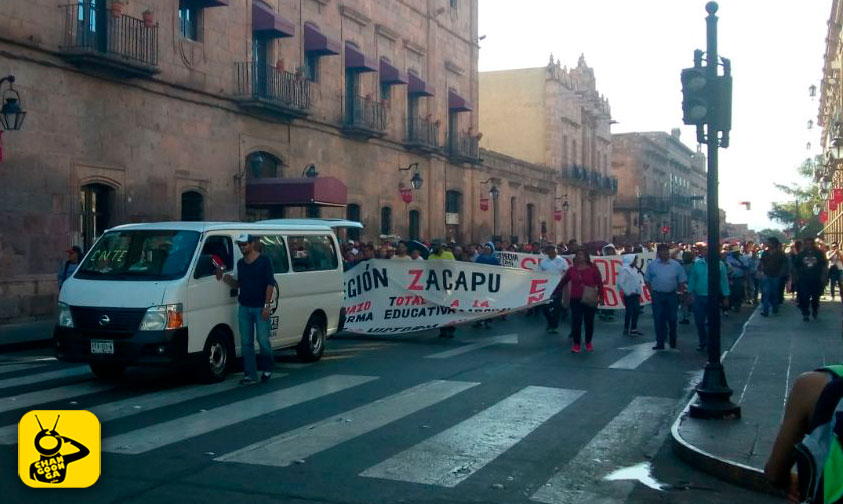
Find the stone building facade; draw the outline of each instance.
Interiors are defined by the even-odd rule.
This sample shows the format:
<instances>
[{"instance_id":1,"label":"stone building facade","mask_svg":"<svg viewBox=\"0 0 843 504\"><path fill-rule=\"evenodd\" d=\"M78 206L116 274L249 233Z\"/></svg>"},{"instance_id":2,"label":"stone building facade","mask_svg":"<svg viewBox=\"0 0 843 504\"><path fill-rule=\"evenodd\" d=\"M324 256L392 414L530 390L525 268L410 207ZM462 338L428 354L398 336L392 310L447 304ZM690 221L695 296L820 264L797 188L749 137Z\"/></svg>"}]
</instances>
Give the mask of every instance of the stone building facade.
<instances>
[{"instance_id":1,"label":"stone building facade","mask_svg":"<svg viewBox=\"0 0 843 504\"><path fill-rule=\"evenodd\" d=\"M552 56L546 67L480 73L480 115L481 147L540 166L554 173L557 184L544 187L547 192L529 192L527 198L511 203L517 215L542 211L544 216L563 208L567 208L560 217L546 220L546 225L554 236L585 242L610 239L613 201L618 184L612 173L611 113L608 101L598 93L593 71L581 56L576 67L569 69L561 66Z\"/></svg>"},{"instance_id":2,"label":"stone building facade","mask_svg":"<svg viewBox=\"0 0 843 504\"><path fill-rule=\"evenodd\" d=\"M843 4L838 0L832 0L830 16L827 25L826 46L823 69L823 75L819 91L820 97L817 123L822 127L821 143L824 156L834 170L830 174L828 168L817 174L816 181L822 176L830 175L832 189L843 189L843 174L840 170L843 159L843 44L841 44L841 31L843 31ZM822 231L823 238L827 241L843 241L843 205L836 206L826 203L822 211L826 212L828 218Z\"/></svg>"},{"instance_id":3,"label":"stone building facade","mask_svg":"<svg viewBox=\"0 0 843 504\"><path fill-rule=\"evenodd\" d=\"M706 238L706 157L699 151L693 151L681 142L678 128L671 133L656 132L612 134L614 172L618 179L619 190L615 202L613 220L613 232L615 241L625 243L668 240L683 242L696 242Z\"/></svg>"},{"instance_id":4,"label":"stone building facade","mask_svg":"<svg viewBox=\"0 0 843 504\"><path fill-rule=\"evenodd\" d=\"M12 74L27 116L23 129L4 133L0 172L0 323L49 315L56 299L55 273L71 243L87 248L105 228L127 222L189 219L236 220L299 216L350 217L367 225L358 238L376 242L382 235L478 241L489 238L480 231L492 227L492 212L478 211L477 195L488 188L478 146L477 0L157 0L56 2L52 0L7 0L0 3L0 77ZM424 181L420 189L412 189L411 180L417 174ZM521 174L515 174L518 191L525 190ZM500 189L512 187L501 172Z\"/></svg>"}]
</instances>

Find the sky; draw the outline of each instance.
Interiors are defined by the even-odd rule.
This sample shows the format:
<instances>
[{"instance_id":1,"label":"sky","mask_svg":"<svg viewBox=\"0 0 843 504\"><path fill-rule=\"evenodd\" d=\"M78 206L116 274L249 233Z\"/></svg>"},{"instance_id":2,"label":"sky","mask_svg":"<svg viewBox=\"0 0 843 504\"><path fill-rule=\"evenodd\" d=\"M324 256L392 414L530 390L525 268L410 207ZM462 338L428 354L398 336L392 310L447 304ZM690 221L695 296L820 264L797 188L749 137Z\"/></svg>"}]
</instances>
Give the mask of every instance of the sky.
<instances>
[{"instance_id":1,"label":"sky","mask_svg":"<svg viewBox=\"0 0 843 504\"><path fill-rule=\"evenodd\" d=\"M575 66L581 53L595 73L598 91L609 99L614 121L612 132L665 131L681 126L681 140L696 150L695 128L682 125L680 69L693 66L693 49L706 49L705 0L479 0L479 23L480 48L479 69L485 71L546 66L550 54L569 67ZM771 203L787 199L773 183L809 182L798 177L796 169L805 159L820 153L820 129L816 124L820 97L809 97L809 85L820 86L831 0L804 0L796 3L779 0L719 0L718 53L732 61L733 89L732 127L729 148L719 150L720 208L726 210L729 223L747 223L755 230L784 225L772 223L767 216ZM751 210L745 210L740 201L751 201ZM809 131L808 120L815 122Z\"/></svg>"}]
</instances>

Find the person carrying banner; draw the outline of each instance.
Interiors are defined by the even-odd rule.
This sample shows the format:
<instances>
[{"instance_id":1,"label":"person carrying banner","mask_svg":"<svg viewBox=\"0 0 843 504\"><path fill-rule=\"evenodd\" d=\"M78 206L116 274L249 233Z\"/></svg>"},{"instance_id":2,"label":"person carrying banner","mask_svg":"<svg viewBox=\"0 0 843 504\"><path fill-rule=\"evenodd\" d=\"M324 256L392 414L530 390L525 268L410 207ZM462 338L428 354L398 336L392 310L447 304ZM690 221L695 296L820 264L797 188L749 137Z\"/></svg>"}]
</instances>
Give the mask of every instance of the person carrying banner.
<instances>
[{"instance_id":1,"label":"person carrying banner","mask_svg":"<svg viewBox=\"0 0 843 504\"><path fill-rule=\"evenodd\" d=\"M623 335L639 336L644 335L637 328L638 319L641 311L641 300L643 296L643 288L642 279L636 265L637 256L634 254L627 254L623 256L623 265L618 275L617 286L624 301L625 313Z\"/></svg>"},{"instance_id":2,"label":"person carrying banner","mask_svg":"<svg viewBox=\"0 0 843 504\"><path fill-rule=\"evenodd\" d=\"M444 249L442 241L437 239L432 241L432 251L428 257L428 260L455 260L454 256L449 250ZM456 330L455 326L451 325L451 326L440 327L439 337L452 339L454 337Z\"/></svg>"},{"instance_id":3,"label":"person carrying banner","mask_svg":"<svg viewBox=\"0 0 843 504\"><path fill-rule=\"evenodd\" d=\"M557 334L560 318L564 315L565 311L562 305L563 289L560 284L556 288L552 294L550 302L544 305L544 315L547 321L546 333ZM543 258L539 264L539 270L547 272L556 272L563 276L569 267L566 260L558 255L556 247L552 244L548 244L545 248L546 257Z\"/></svg>"},{"instance_id":4,"label":"person carrying banner","mask_svg":"<svg viewBox=\"0 0 843 504\"><path fill-rule=\"evenodd\" d=\"M501 264L499 260L495 255L495 248L494 243L490 241L485 244L483 248L483 252L475 259L475 263L496 266L500 266ZM479 327L490 328L490 319L484 319L473 324L473 327Z\"/></svg>"},{"instance_id":5,"label":"person carrying banner","mask_svg":"<svg viewBox=\"0 0 843 504\"><path fill-rule=\"evenodd\" d=\"M570 303L572 315L572 332L573 344L571 348L571 353L579 353L581 349L581 335L582 325L585 324L585 335L586 351L593 351L592 341L594 329L594 321L598 305L602 302L603 281L599 270L591 261L589 255L585 249L579 248L574 257L573 266L567 270L560 284L560 288L564 288L567 283L571 282L570 295Z\"/></svg>"}]
</instances>

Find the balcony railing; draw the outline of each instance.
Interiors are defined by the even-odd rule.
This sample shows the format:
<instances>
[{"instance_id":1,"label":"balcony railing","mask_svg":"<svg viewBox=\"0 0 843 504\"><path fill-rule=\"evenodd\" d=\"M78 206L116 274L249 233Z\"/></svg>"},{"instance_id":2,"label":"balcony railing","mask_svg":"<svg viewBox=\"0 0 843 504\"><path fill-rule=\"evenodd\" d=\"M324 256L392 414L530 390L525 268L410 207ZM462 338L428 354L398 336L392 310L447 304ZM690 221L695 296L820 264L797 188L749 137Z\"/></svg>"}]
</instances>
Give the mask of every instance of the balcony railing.
<instances>
[{"instance_id":1,"label":"balcony railing","mask_svg":"<svg viewBox=\"0 0 843 504\"><path fill-rule=\"evenodd\" d=\"M307 115L311 107L311 82L302 76L267 65L251 62L235 62L236 97L240 100L241 106L256 108L290 117L303 117Z\"/></svg>"},{"instance_id":2,"label":"balcony railing","mask_svg":"<svg viewBox=\"0 0 843 504\"><path fill-rule=\"evenodd\" d=\"M81 2L63 6L65 19L64 41L60 48L63 56L78 63L94 64L134 75L150 75L159 72L158 65L158 24L148 25L142 20L123 14L114 16L112 11L105 9L102 3Z\"/></svg>"},{"instance_id":3,"label":"balcony railing","mask_svg":"<svg viewBox=\"0 0 843 504\"><path fill-rule=\"evenodd\" d=\"M640 207L644 210L650 210L658 212L668 212L670 207L669 197L649 196L640 196Z\"/></svg>"},{"instance_id":4,"label":"balcony railing","mask_svg":"<svg viewBox=\"0 0 843 504\"><path fill-rule=\"evenodd\" d=\"M479 142L477 138L461 133L457 134L453 133L449 135L447 149L447 154L452 161L456 162L480 163L479 150Z\"/></svg>"},{"instance_id":5,"label":"balcony railing","mask_svg":"<svg viewBox=\"0 0 843 504\"><path fill-rule=\"evenodd\" d=\"M432 152L439 149L439 125L426 119L417 117L415 118L410 118L407 122L406 138L405 143L406 147L412 149L416 149L428 152Z\"/></svg>"},{"instance_id":6,"label":"balcony railing","mask_svg":"<svg viewBox=\"0 0 843 504\"><path fill-rule=\"evenodd\" d=\"M387 126L387 110L386 106L377 101L358 96L354 96L346 103L346 107L343 124L343 131L350 136L364 138L379 137L385 135Z\"/></svg>"}]
</instances>

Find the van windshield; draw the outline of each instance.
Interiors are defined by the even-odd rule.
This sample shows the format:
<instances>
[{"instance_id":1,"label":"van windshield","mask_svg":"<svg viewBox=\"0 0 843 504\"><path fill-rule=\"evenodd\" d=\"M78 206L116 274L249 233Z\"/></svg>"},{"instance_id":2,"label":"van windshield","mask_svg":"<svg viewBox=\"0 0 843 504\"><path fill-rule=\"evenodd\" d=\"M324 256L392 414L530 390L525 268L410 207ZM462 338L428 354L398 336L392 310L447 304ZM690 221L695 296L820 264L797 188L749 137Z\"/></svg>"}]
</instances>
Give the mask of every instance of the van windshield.
<instances>
[{"instance_id":1,"label":"van windshield","mask_svg":"<svg viewBox=\"0 0 843 504\"><path fill-rule=\"evenodd\" d=\"M75 273L73 278L107 280L170 280L180 278L186 274L196 249L200 234L195 231L153 230L112 231L101 237Z\"/></svg>"}]
</instances>

